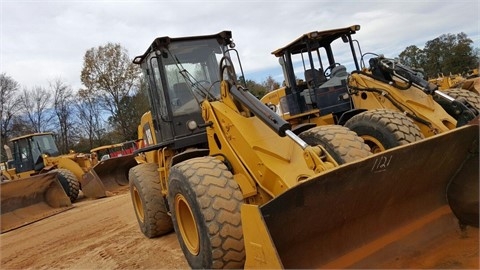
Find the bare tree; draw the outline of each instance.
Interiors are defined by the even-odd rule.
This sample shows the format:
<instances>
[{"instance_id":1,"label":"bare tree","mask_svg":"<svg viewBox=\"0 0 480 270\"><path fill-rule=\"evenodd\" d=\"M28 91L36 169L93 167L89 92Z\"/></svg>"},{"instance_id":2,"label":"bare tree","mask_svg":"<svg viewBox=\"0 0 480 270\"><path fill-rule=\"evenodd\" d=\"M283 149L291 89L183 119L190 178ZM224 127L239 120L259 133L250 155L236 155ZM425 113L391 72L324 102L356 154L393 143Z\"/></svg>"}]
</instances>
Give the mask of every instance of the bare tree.
<instances>
[{"instance_id":1,"label":"bare tree","mask_svg":"<svg viewBox=\"0 0 480 270\"><path fill-rule=\"evenodd\" d=\"M8 76L3 72L0 76L0 148L0 153L2 153L0 160L4 160L3 151L3 146L8 140L11 135L12 125L13 119L19 110L19 100L17 94L20 88L19 84L15 80Z\"/></svg>"},{"instance_id":2,"label":"bare tree","mask_svg":"<svg viewBox=\"0 0 480 270\"><path fill-rule=\"evenodd\" d=\"M101 116L102 115L102 111L99 103L93 95L91 94L92 92L84 89L80 89L77 94L77 98L76 109L78 113L78 116L80 128L88 139L88 150L94 147L96 141L101 141L102 135L105 131L102 125L104 121Z\"/></svg>"},{"instance_id":3,"label":"bare tree","mask_svg":"<svg viewBox=\"0 0 480 270\"><path fill-rule=\"evenodd\" d=\"M74 97L72 88L64 83L59 77L50 82L49 84L51 92L54 92L53 103L55 112L59 126L58 148L62 153L67 153L70 148L70 144L71 140L73 119L72 113L73 109L73 99Z\"/></svg>"},{"instance_id":4,"label":"bare tree","mask_svg":"<svg viewBox=\"0 0 480 270\"><path fill-rule=\"evenodd\" d=\"M51 105L51 93L47 91L41 87L37 86L29 90L24 88L21 95L20 104L22 111L26 118L27 123L28 122L32 132L43 132L48 131L52 120L54 116L49 110Z\"/></svg>"},{"instance_id":5,"label":"bare tree","mask_svg":"<svg viewBox=\"0 0 480 270\"><path fill-rule=\"evenodd\" d=\"M270 74L262 84L265 87L267 92L273 91L274 90L280 88L280 84L276 81L274 79Z\"/></svg>"},{"instance_id":6,"label":"bare tree","mask_svg":"<svg viewBox=\"0 0 480 270\"><path fill-rule=\"evenodd\" d=\"M87 51L84 57L84 63L81 75L81 82L92 92L91 95L100 97L102 105L111 115L116 122L124 139L128 138L132 128L127 114L122 106L135 91L140 71L138 67L134 65L128 55L127 51L119 44L108 43L104 46L93 48Z\"/></svg>"}]
</instances>

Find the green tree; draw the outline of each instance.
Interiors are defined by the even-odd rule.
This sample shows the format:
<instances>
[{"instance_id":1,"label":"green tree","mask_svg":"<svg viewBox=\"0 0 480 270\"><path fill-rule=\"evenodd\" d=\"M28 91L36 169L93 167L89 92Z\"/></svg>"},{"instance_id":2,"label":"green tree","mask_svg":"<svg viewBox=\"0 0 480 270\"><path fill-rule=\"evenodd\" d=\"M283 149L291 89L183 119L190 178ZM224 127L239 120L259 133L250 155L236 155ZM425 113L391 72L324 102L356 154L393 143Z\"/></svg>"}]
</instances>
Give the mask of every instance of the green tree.
<instances>
[{"instance_id":1,"label":"green tree","mask_svg":"<svg viewBox=\"0 0 480 270\"><path fill-rule=\"evenodd\" d=\"M255 97L260 98L265 95L268 91L267 90L263 85L256 82L252 80L247 79L245 82L246 82L246 87L248 88L249 92L253 94Z\"/></svg>"},{"instance_id":2,"label":"green tree","mask_svg":"<svg viewBox=\"0 0 480 270\"><path fill-rule=\"evenodd\" d=\"M445 71L454 74L458 74L472 68L478 67L479 61L472 46L473 42L471 39L469 39L465 33L459 33L456 37L452 35L448 40L452 39L451 40L451 47L449 52L447 53L448 57L445 57L445 61L444 66Z\"/></svg>"},{"instance_id":3,"label":"green tree","mask_svg":"<svg viewBox=\"0 0 480 270\"><path fill-rule=\"evenodd\" d=\"M417 68L422 66L425 60L424 59L425 57L423 51L416 46L415 45L411 45L406 48L399 56L399 60L406 65Z\"/></svg>"},{"instance_id":4,"label":"green tree","mask_svg":"<svg viewBox=\"0 0 480 270\"><path fill-rule=\"evenodd\" d=\"M258 98L258 99L262 98L265 94L273 90L280 88L280 84L274 80L272 76L270 74L263 82L259 83L253 80L246 80L246 86L252 94ZM243 80L243 77L239 79Z\"/></svg>"},{"instance_id":5,"label":"green tree","mask_svg":"<svg viewBox=\"0 0 480 270\"><path fill-rule=\"evenodd\" d=\"M456 35L450 34L445 34L426 42L424 48L420 49L413 45L409 46L403 51L400 53L399 58L402 62L410 66L423 69L426 75L431 78L436 77L440 74L458 74L477 67L480 63L477 53L479 48L472 48L473 41L463 32Z\"/></svg>"},{"instance_id":6,"label":"green tree","mask_svg":"<svg viewBox=\"0 0 480 270\"><path fill-rule=\"evenodd\" d=\"M81 75L81 80L88 90L92 92L89 96L98 97L101 101L102 107L109 112L115 124L114 126L126 141L130 136L132 128L136 131L136 127L131 127L129 116L126 111L136 109L130 107L124 108L127 104L131 96L133 96L137 85L140 72L139 68L133 64L126 50L119 44L108 43L104 46L88 49L84 57L84 63Z\"/></svg>"}]
</instances>

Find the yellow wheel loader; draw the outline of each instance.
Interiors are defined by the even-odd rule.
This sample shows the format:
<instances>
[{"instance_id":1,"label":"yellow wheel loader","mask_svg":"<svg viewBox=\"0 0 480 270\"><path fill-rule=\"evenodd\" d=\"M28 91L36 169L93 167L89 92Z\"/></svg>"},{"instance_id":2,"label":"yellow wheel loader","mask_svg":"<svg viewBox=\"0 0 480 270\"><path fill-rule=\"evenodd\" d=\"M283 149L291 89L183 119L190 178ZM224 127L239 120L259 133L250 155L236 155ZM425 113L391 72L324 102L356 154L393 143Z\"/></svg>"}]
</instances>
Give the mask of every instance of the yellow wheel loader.
<instances>
[{"instance_id":1,"label":"yellow wheel loader","mask_svg":"<svg viewBox=\"0 0 480 270\"><path fill-rule=\"evenodd\" d=\"M137 146L136 141L126 141L128 142L119 143L97 147L90 150L90 158L92 166L84 178L95 178L101 180L101 188L97 188L98 197L106 196L107 192L110 194L128 189L128 170L138 164L133 153L138 147Z\"/></svg>"},{"instance_id":2,"label":"yellow wheel loader","mask_svg":"<svg viewBox=\"0 0 480 270\"><path fill-rule=\"evenodd\" d=\"M6 170L2 171L2 175L8 180L15 181L28 178L32 176L54 170L58 172L60 182L71 201L74 202L78 196L80 188L80 180L84 172L81 166L85 166L85 162L88 162L88 158L77 157L73 154L61 156L54 141L52 133L36 133L15 138L10 141L13 146L13 153L7 145L4 146L9 160L7 163Z\"/></svg>"},{"instance_id":3,"label":"yellow wheel loader","mask_svg":"<svg viewBox=\"0 0 480 270\"><path fill-rule=\"evenodd\" d=\"M348 27L322 31L316 31L304 34L287 45L272 52L279 59L285 78L285 86L266 94L261 100L294 126L294 132L299 133L316 125L334 124L345 125L360 135L375 153L397 146L406 144L450 130L465 124L476 116L480 107L480 97L467 90L457 89L446 94L437 90L436 86L421 78L416 71L392 59L370 53L362 53L358 41L351 38L360 28L359 24ZM371 56L368 69L365 65L364 58ZM347 73L347 67L353 71ZM464 98L467 94L468 103Z\"/></svg>"},{"instance_id":4,"label":"yellow wheel loader","mask_svg":"<svg viewBox=\"0 0 480 270\"><path fill-rule=\"evenodd\" d=\"M95 170L101 171L100 176L107 179L106 184L111 182L117 177L109 175L117 171L123 171L123 174L119 173L115 173L118 178L123 177L124 187L128 183L127 178L128 170L135 164L133 156L125 162L108 162L92 166L92 161L89 155L72 152L61 156L54 141L52 133L36 133L15 138L11 140L13 151L6 144L4 147L9 158L2 171L2 179L16 181L29 178L29 177L52 171L56 171L61 184L72 203L76 200L81 190L86 197L95 198L106 197L106 187L110 187L114 185L105 185L102 183L103 179L99 178Z\"/></svg>"},{"instance_id":5,"label":"yellow wheel loader","mask_svg":"<svg viewBox=\"0 0 480 270\"><path fill-rule=\"evenodd\" d=\"M456 88L465 89L472 93L472 95L476 94L477 95L479 94L480 86L480 79L478 73L478 69L475 69L463 76L460 74L446 76L442 74L436 78L430 79L428 81L438 86L439 90L444 90Z\"/></svg>"},{"instance_id":6,"label":"yellow wheel loader","mask_svg":"<svg viewBox=\"0 0 480 270\"><path fill-rule=\"evenodd\" d=\"M77 198L81 189L84 196L92 198L102 198L121 189L128 189L128 170L137 164L132 153L136 146L133 142L126 142L117 146L121 148L122 156L114 157L99 161L91 156L95 156L101 148L92 149L92 154L88 155L71 152L65 155L60 155L51 133L35 133L12 139L13 153L8 144L4 146L9 161L1 164L2 169L0 173L1 185L2 232L14 229L59 212L69 208ZM63 188L63 193L58 190ZM69 202L65 202L66 197Z\"/></svg>"},{"instance_id":7,"label":"yellow wheel loader","mask_svg":"<svg viewBox=\"0 0 480 270\"><path fill-rule=\"evenodd\" d=\"M478 268L478 121L423 140L374 154L359 136L344 126L334 125L321 125L296 134L290 124L253 96L236 78L244 73L229 30L217 34L181 38L160 37L155 39L144 54L136 57L133 62L141 66L149 86L148 91L152 110L142 116L138 131L142 146L136 153L142 162L129 171L130 192L139 228L145 236L151 238L175 231L186 259L192 268L393 268L452 267Z\"/></svg>"}]
</instances>

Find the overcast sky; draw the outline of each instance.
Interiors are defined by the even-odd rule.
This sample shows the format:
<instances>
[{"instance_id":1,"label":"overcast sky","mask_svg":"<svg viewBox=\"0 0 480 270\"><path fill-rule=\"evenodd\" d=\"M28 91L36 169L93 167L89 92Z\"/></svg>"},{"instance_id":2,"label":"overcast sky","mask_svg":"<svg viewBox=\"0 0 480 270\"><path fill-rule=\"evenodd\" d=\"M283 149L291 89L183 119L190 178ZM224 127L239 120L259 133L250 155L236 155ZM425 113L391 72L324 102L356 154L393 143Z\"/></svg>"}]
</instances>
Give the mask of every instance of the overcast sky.
<instances>
[{"instance_id":1,"label":"overcast sky","mask_svg":"<svg viewBox=\"0 0 480 270\"><path fill-rule=\"evenodd\" d=\"M360 23L361 29L354 37L360 41L363 52L381 53L389 57L395 57L409 45L416 45L422 49L426 42L444 34L456 34L463 32L474 41L475 47L480 47L480 8L478 0L436 1L427 0L333 1L314 0L306 1L253 1L249 0L235 1L221 0L199 1L163 1L159 0L145 1L87 1L52 0L44 1L0 0L0 73L6 73L23 87L32 88L36 86L48 87L48 82L60 78L76 90L82 86L80 79L84 53L89 49L112 42L122 44L132 58L143 53L155 37L166 36L174 37L213 34L225 30L231 30L241 57L246 77L261 82L270 74L278 81L283 80L277 59L270 53L306 32L345 27Z\"/></svg>"}]
</instances>

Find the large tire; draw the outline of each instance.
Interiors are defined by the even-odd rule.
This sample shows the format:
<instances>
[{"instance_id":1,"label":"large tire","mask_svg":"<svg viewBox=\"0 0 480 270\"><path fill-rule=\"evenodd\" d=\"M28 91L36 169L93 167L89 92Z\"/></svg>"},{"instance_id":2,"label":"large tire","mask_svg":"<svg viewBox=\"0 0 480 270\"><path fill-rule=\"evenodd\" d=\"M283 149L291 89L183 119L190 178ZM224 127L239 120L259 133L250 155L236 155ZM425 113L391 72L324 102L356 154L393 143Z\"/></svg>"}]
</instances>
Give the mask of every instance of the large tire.
<instances>
[{"instance_id":1,"label":"large tire","mask_svg":"<svg viewBox=\"0 0 480 270\"><path fill-rule=\"evenodd\" d=\"M348 163L365 157L370 155L370 149L356 133L343 126L333 125L328 125L324 126L320 126L310 129L299 134L299 137L311 146L319 145L323 146L328 153L334 158L337 163L342 164Z\"/></svg>"},{"instance_id":2,"label":"large tire","mask_svg":"<svg viewBox=\"0 0 480 270\"><path fill-rule=\"evenodd\" d=\"M71 202L75 202L78 197L80 188L80 185L78 180L74 174L69 170L65 169L56 169L52 171L59 173L57 175L58 179L67 196L69 197Z\"/></svg>"},{"instance_id":3,"label":"large tire","mask_svg":"<svg viewBox=\"0 0 480 270\"><path fill-rule=\"evenodd\" d=\"M243 196L232 175L221 161L212 157L198 157L179 163L171 168L169 178L169 189L168 200L176 233L181 247L190 267L194 269L231 268L243 268L245 261L245 250L241 223L240 208L243 201Z\"/></svg>"},{"instance_id":4,"label":"large tire","mask_svg":"<svg viewBox=\"0 0 480 270\"><path fill-rule=\"evenodd\" d=\"M454 89L450 89L444 90L445 93L453 98L457 99L461 97L466 99L470 104L480 111L480 95L474 92L464 89L456 88Z\"/></svg>"},{"instance_id":5,"label":"large tire","mask_svg":"<svg viewBox=\"0 0 480 270\"><path fill-rule=\"evenodd\" d=\"M129 185L131 198L139 226L143 234L148 238L152 238L167 234L173 230L172 220L168 214L166 199L162 194L162 189L159 177L158 168L157 164L149 163L137 165L129 170Z\"/></svg>"},{"instance_id":6,"label":"large tire","mask_svg":"<svg viewBox=\"0 0 480 270\"><path fill-rule=\"evenodd\" d=\"M365 143L370 146L372 153L376 153L384 151L388 149L407 144L424 139L424 136L421 132L420 128L409 118L400 112L383 109L377 109L368 111L355 115L345 123L345 126L355 132L364 139Z\"/></svg>"}]
</instances>

